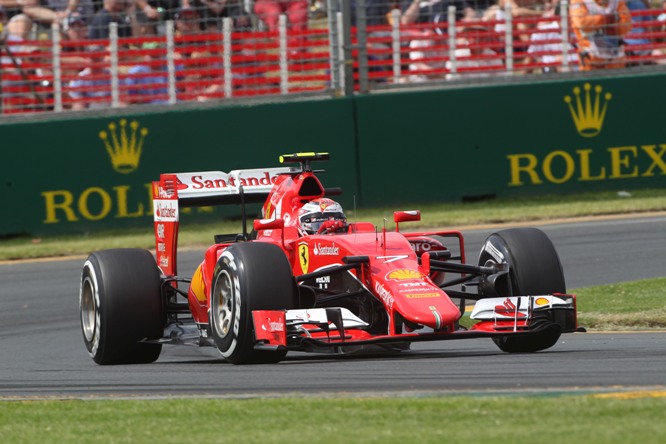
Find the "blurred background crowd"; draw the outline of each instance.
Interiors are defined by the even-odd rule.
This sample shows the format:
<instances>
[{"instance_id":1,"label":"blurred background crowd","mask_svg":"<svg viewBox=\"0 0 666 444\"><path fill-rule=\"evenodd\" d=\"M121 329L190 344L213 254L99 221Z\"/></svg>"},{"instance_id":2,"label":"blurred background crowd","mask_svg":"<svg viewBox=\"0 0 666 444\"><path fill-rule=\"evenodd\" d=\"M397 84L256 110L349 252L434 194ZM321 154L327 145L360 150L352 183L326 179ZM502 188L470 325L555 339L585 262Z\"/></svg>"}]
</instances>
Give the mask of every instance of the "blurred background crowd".
<instances>
[{"instance_id":1,"label":"blurred background crowd","mask_svg":"<svg viewBox=\"0 0 666 444\"><path fill-rule=\"evenodd\" d=\"M356 0L343 3L333 0L0 0L0 54L2 114L95 109L135 105L220 100L231 97L324 91L331 88L333 37L344 31L342 14L348 14L355 58L361 40L368 57L368 77L371 82L396 85L440 81L469 81L501 75L529 75L666 65L666 2L659 0L371 0L364 0L361 11Z\"/></svg>"}]
</instances>

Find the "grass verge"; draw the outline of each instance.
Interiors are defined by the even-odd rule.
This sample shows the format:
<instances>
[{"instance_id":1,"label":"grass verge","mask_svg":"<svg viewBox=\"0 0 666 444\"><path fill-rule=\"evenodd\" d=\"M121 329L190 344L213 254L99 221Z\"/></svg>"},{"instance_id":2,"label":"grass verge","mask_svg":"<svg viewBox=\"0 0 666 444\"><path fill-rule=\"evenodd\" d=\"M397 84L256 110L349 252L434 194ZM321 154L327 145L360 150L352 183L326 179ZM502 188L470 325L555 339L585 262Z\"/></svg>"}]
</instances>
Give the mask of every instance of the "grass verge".
<instances>
[{"instance_id":1,"label":"grass verge","mask_svg":"<svg viewBox=\"0 0 666 444\"><path fill-rule=\"evenodd\" d=\"M579 325L583 326L591 330L625 330L648 329L666 329L666 299L663 294L666 287L666 278L656 278L624 283L585 288L574 291L577 296Z\"/></svg>"},{"instance_id":2,"label":"grass verge","mask_svg":"<svg viewBox=\"0 0 666 444\"><path fill-rule=\"evenodd\" d=\"M543 443L571 442L600 443L657 442L666 435L666 422L660 420L666 403L665 392L646 392L641 396L558 395L520 396L452 396L425 398L292 398L235 400L201 399L85 401L0 402L0 433L4 443L35 442L99 443L114 442L178 443L184 442L249 443L301 443L324 442L347 443L440 443L444 442Z\"/></svg>"},{"instance_id":3,"label":"grass verge","mask_svg":"<svg viewBox=\"0 0 666 444\"><path fill-rule=\"evenodd\" d=\"M604 192L546 196L501 198L479 202L438 204L371 209L361 209L355 213L349 207L346 212L350 221L369 221L380 227L386 222L387 228L393 229L393 210L421 209L422 222L405 224L403 228L412 230L437 227L445 227L456 229L470 225L524 223L564 218L662 211L666 210L666 190L639 190L628 193ZM154 248L154 240L151 221L147 219L145 228L84 233L70 236L26 237L0 239L0 260L5 260L87 254L100 249L125 247ZM211 244L215 234L241 232L241 222L236 220L201 224L182 223L178 241L181 246L205 246Z\"/></svg>"}]
</instances>

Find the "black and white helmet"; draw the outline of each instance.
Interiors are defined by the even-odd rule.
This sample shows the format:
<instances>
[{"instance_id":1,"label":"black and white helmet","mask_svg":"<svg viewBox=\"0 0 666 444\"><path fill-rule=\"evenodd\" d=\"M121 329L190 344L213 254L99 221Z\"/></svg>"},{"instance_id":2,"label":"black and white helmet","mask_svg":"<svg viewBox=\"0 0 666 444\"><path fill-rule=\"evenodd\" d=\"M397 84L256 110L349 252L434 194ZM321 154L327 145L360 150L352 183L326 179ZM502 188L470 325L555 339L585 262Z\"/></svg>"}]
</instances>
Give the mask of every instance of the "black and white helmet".
<instances>
[{"instance_id":1,"label":"black and white helmet","mask_svg":"<svg viewBox=\"0 0 666 444\"><path fill-rule=\"evenodd\" d=\"M328 198L318 198L307 203L299 210L299 228L304 232L308 234L316 234L324 222L331 220L340 220L346 227L346 217L340 204Z\"/></svg>"}]
</instances>

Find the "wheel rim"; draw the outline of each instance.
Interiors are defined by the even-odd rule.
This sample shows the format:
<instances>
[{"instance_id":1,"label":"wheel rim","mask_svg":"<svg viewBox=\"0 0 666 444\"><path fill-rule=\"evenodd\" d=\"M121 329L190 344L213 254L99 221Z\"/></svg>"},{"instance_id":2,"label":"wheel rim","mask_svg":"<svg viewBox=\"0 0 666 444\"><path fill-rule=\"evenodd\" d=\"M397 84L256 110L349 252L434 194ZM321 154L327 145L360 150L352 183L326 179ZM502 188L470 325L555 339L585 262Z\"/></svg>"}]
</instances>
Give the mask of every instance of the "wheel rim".
<instances>
[{"instance_id":1,"label":"wheel rim","mask_svg":"<svg viewBox=\"0 0 666 444\"><path fill-rule=\"evenodd\" d=\"M81 293L81 320L83 333L86 341L91 342L93 341L96 325L96 316L97 312L94 295L94 285L90 277L86 277L83 282Z\"/></svg>"},{"instance_id":2,"label":"wheel rim","mask_svg":"<svg viewBox=\"0 0 666 444\"><path fill-rule=\"evenodd\" d=\"M214 300L213 312L215 329L218 337L223 338L227 336L232 329L234 302L231 278L226 271L222 271L218 276L217 284L216 288L217 294Z\"/></svg>"}]
</instances>

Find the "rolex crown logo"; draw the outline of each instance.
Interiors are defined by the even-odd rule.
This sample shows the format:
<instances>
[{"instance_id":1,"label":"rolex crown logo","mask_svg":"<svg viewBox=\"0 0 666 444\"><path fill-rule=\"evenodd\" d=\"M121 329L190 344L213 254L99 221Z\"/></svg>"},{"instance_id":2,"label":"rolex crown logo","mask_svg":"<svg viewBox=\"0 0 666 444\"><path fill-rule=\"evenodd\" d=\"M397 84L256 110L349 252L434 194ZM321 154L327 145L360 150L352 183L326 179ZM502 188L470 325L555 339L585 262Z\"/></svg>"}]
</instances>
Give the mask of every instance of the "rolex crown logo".
<instances>
[{"instance_id":1,"label":"rolex crown logo","mask_svg":"<svg viewBox=\"0 0 666 444\"><path fill-rule=\"evenodd\" d=\"M148 133L148 128L139 128L140 124L135 120L130 123L128 128L127 119L121 119L118 126L114 121L108 125L108 132L104 130L99 133L99 137L103 142L112 162L113 169L119 173L126 174L133 172L138 168L143 146L144 140Z\"/></svg>"},{"instance_id":2,"label":"rolex crown logo","mask_svg":"<svg viewBox=\"0 0 666 444\"><path fill-rule=\"evenodd\" d=\"M583 87L585 96L581 99L581 87L573 87L574 99L568 95L564 97L564 101L567 103L578 133L584 137L596 137L601 131L608 104L612 97L611 93L605 93L602 98L602 88L599 84L594 87L594 98L592 98L591 87L590 83L585 83Z\"/></svg>"}]
</instances>

